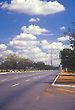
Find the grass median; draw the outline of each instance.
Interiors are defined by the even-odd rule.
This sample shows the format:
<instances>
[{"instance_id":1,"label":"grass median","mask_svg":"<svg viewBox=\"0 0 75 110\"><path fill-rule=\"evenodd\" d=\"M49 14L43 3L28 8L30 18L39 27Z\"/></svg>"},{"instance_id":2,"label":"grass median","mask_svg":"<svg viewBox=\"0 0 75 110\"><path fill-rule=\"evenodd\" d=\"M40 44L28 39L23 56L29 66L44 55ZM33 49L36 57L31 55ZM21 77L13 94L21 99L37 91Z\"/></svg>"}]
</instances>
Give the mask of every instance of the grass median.
<instances>
[{"instance_id":1,"label":"grass median","mask_svg":"<svg viewBox=\"0 0 75 110\"><path fill-rule=\"evenodd\" d=\"M75 85L75 73L66 72L62 71L58 78L56 82L56 84L60 84L71 85Z\"/></svg>"}]
</instances>

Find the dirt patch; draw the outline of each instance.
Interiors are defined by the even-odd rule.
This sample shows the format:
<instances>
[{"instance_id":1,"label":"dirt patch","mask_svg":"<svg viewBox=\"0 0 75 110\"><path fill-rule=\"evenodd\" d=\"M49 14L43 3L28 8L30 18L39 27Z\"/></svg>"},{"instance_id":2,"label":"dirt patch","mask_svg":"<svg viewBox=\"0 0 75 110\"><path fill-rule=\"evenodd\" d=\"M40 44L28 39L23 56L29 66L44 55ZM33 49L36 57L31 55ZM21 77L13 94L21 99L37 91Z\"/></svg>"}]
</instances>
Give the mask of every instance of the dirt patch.
<instances>
[{"instance_id":1,"label":"dirt patch","mask_svg":"<svg viewBox=\"0 0 75 110\"><path fill-rule=\"evenodd\" d=\"M71 88L59 87L49 86L42 92L42 96L47 97L52 97L62 95L67 95L65 96L70 95L75 95L75 88Z\"/></svg>"}]
</instances>

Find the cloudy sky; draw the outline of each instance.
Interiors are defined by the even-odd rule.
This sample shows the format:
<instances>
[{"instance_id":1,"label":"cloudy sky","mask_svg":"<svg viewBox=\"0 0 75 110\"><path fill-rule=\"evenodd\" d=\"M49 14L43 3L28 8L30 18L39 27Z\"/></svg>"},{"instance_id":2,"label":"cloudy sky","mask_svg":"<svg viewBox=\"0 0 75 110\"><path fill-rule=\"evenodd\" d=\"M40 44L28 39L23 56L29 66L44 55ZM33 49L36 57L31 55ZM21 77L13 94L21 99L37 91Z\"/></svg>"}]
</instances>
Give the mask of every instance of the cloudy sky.
<instances>
[{"instance_id":1,"label":"cloudy sky","mask_svg":"<svg viewBox=\"0 0 75 110\"><path fill-rule=\"evenodd\" d=\"M34 0L0 0L0 57L6 56L6 55L10 54L14 54L14 53L22 57L29 58L34 61L42 61L46 63L46 64L50 64L51 62L51 53L52 55L52 64L54 65L58 65L60 61L59 58L59 51L63 49L64 48L68 47L69 36L64 37L63 34L68 28L72 26L72 22L75 22L75 16L74 12L75 8L75 0Z\"/></svg>"}]
</instances>

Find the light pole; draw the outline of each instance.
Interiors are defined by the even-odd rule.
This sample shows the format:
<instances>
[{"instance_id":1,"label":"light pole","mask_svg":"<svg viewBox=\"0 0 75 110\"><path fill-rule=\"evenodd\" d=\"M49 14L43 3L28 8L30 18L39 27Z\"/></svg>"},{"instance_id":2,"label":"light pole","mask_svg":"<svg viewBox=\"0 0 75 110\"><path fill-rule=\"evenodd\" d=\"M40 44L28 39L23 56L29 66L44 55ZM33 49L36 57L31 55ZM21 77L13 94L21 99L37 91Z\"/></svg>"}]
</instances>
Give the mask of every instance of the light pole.
<instances>
[{"instance_id":1,"label":"light pole","mask_svg":"<svg viewBox=\"0 0 75 110\"><path fill-rule=\"evenodd\" d=\"M59 49L50 48L50 65L53 66L54 62L54 60L58 60L58 62L60 58L58 57L59 53ZM55 55L57 56L54 56Z\"/></svg>"},{"instance_id":2,"label":"light pole","mask_svg":"<svg viewBox=\"0 0 75 110\"><path fill-rule=\"evenodd\" d=\"M51 49L50 58L50 63L52 67L52 47Z\"/></svg>"}]
</instances>

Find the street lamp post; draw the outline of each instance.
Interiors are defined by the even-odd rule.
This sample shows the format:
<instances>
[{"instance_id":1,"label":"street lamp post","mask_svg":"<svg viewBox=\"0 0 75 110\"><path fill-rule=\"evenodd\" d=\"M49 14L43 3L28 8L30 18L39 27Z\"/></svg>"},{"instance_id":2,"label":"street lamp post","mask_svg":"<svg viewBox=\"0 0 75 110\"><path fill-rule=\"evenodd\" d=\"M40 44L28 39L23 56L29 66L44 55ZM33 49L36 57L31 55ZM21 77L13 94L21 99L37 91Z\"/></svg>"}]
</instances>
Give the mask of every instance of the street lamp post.
<instances>
[{"instance_id":1,"label":"street lamp post","mask_svg":"<svg viewBox=\"0 0 75 110\"><path fill-rule=\"evenodd\" d=\"M52 50L51 48L50 59L50 63L52 67Z\"/></svg>"}]
</instances>

